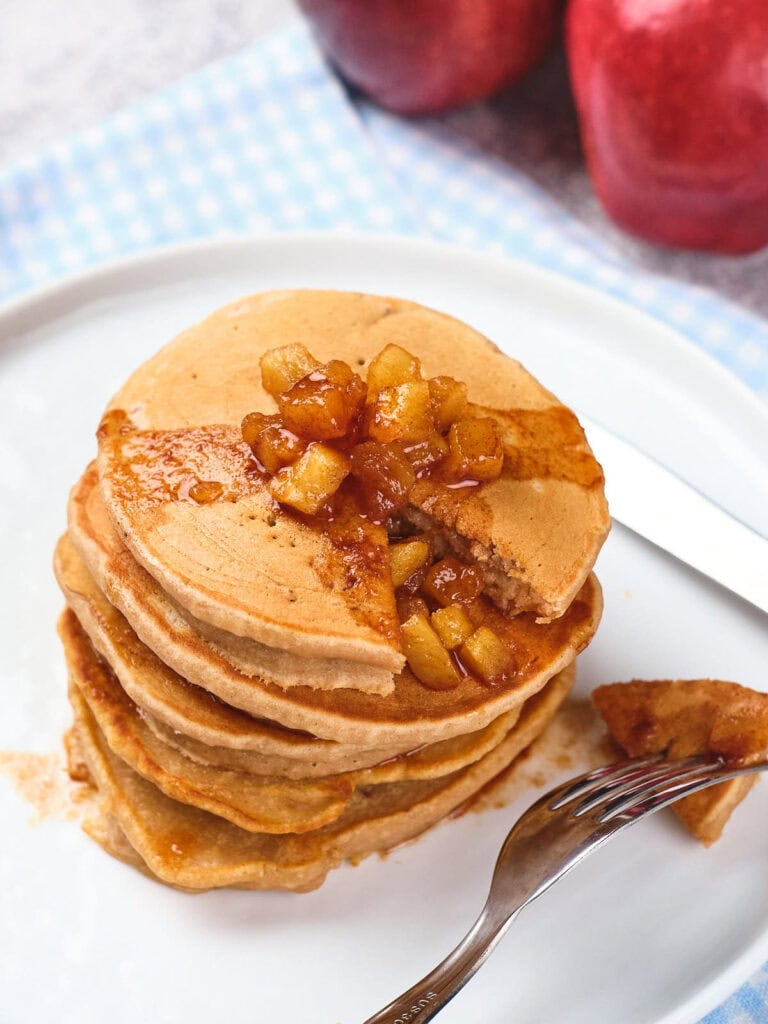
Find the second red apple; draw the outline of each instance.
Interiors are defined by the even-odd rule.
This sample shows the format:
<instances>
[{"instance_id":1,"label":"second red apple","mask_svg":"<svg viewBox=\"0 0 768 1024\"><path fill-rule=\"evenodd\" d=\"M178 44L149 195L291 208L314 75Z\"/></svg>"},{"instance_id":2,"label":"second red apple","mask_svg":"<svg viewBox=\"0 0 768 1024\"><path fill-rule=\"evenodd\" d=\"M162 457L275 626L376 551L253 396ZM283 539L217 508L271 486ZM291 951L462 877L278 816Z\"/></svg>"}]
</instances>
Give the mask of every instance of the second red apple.
<instances>
[{"instance_id":1,"label":"second red apple","mask_svg":"<svg viewBox=\"0 0 768 1024\"><path fill-rule=\"evenodd\" d=\"M624 228L647 239L667 245L732 253L746 253L768 244L768 0L570 0L567 22L568 55L584 146L595 189L610 215Z\"/></svg>"}]
</instances>

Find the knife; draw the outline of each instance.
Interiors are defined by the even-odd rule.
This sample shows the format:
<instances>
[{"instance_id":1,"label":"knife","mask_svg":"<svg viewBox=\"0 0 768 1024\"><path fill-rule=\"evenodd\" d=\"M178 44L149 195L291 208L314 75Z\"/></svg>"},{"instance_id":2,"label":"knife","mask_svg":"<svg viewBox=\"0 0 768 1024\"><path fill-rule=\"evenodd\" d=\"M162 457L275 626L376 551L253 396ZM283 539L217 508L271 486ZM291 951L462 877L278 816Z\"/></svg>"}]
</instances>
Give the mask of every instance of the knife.
<instances>
[{"instance_id":1,"label":"knife","mask_svg":"<svg viewBox=\"0 0 768 1024\"><path fill-rule=\"evenodd\" d=\"M606 491L611 515L617 521L768 614L768 539L742 523L658 462L579 413L580 420L596 457L603 467L606 479Z\"/></svg>"}]
</instances>

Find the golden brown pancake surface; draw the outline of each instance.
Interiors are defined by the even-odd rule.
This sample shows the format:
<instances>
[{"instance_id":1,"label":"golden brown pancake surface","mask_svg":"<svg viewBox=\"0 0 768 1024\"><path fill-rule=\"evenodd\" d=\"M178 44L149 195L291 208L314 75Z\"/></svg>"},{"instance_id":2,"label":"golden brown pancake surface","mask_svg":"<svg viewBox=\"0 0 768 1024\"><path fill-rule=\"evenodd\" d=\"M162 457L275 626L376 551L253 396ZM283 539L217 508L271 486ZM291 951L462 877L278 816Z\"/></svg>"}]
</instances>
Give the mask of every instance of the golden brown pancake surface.
<instances>
[{"instance_id":1,"label":"golden brown pancake surface","mask_svg":"<svg viewBox=\"0 0 768 1024\"><path fill-rule=\"evenodd\" d=\"M106 511L98 489L95 463L91 464L71 492L68 504L69 533L106 596L126 614L149 645L153 644L149 619L141 613L148 603L155 603L161 616L172 624L178 639L204 652L213 648L243 674L282 686L303 685L321 689L349 688L385 695L393 689L393 672L379 667L337 658L304 657L291 652L266 646L201 622L180 606L161 590L152 576L138 566L116 531ZM130 606L130 588L122 585L126 577L143 579L144 583L134 603ZM145 637L144 628L151 632Z\"/></svg>"},{"instance_id":2,"label":"golden brown pancake surface","mask_svg":"<svg viewBox=\"0 0 768 1024\"><path fill-rule=\"evenodd\" d=\"M329 542L327 528L314 528L270 504L261 480L248 475L247 449L238 439L238 425L245 412L274 409L273 400L261 389L259 357L275 345L302 342L320 359L340 358L361 369L387 342L398 343L420 358L426 375L443 373L448 352L452 374L468 384L470 401L500 418L509 452L502 478L470 496L432 482L415 490L416 505L447 530L463 529L468 542L482 545L503 562L517 590L518 604L546 617L562 615L585 581L609 527L601 474L575 417L518 364L472 329L447 316L404 301L348 292L269 292L234 303L183 334L136 371L112 401L100 438L99 473L103 498L130 551L172 597L201 620L234 633L311 656L342 657L399 670L396 615L386 574L386 536L375 528L366 532L364 556L349 564L349 550ZM170 489L158 488L156 473L144 471L148 450L166 466L181 430L191 430L190 476L173 470ZM220 498L202 506L189 498L192 478L217 481L222 487Z\"/></svg>"},{"instance_id":3,"label":"golden brown pancake surface","mask_svg":"<svg viewBox=\"0 0 768 1024\"><path fill-rule=\"evenodd\" d=\"M327 872L346 859L389 848L414 837L471 797L502 770L543 731L567 693L567 684L546 689L529 703L509 735L489 753L468 767L439 779L387 784L359 790L343 814L334 823L304 835L270 835L250 833L203 810L172 800L115 756L85 703L76 691L73 695L76 728L90 771L121 831L149 871L166 883L196 890L224 886L305 891L321 884ZM104 822L97 825L97 837L126 861L133 858Z\"/></svg>"}]
</instances>

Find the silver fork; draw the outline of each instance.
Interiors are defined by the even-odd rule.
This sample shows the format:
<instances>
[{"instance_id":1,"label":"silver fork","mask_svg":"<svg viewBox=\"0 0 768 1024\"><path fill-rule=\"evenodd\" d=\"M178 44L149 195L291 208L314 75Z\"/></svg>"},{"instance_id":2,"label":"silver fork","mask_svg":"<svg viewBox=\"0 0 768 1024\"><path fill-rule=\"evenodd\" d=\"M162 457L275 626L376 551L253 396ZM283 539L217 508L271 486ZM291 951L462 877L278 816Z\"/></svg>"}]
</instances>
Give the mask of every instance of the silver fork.
<instances>
[{"instance_id":1,"label":"silver fork","mask_svg":"<svg viewBox=\"0 0 768 1024\"><path fill-rule=\"evenodd\" d=\"M463 940L433 971L364 1023L369 1024L426 1024L450 1001L480 968L519 912L612 836L662 807L716 783L768 768L768 762L735 767L714 756L696 756L669 762L660 755L602 767L567 782L544 795L523 814L506 837L497 860L487 901L477 921Z\"/></svg>"}]
</instances>

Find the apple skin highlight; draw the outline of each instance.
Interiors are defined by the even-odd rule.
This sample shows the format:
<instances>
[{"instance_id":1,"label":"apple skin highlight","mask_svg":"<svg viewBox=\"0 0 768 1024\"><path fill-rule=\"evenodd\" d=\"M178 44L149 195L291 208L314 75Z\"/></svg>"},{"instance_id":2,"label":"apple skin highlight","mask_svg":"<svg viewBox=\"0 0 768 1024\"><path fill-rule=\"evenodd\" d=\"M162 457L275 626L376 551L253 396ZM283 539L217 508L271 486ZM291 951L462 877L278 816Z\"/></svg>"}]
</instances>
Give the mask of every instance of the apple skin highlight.
<instances>
[{"instance_id":1,"label":"apple skin highlight","mask_svg":"<svg viewBox=\"0 0 768 1024\"><path fill-rule=\"evenodd\" d=\"M352 0L299 0L299 5L314 26L321 45L343 76L382 106L399 113L411 115L438 113L480 100L521 78L539 62L552 43L560 20L562 0Z\"/></svg>"},{"instance_id":2,"label":"apple skin highlight","mask_svg":"<svg viewBox=\"0 0 768 1024\"><path fill-rule=\"evenodd\" d=\"M566 34L569 62L585 153L595 189L608 214L624 229L645 239L668 246L734 254L750 253L768 244L768 3L764 0L571 0L567 13Z\"/></svg>"}]
</instances>

